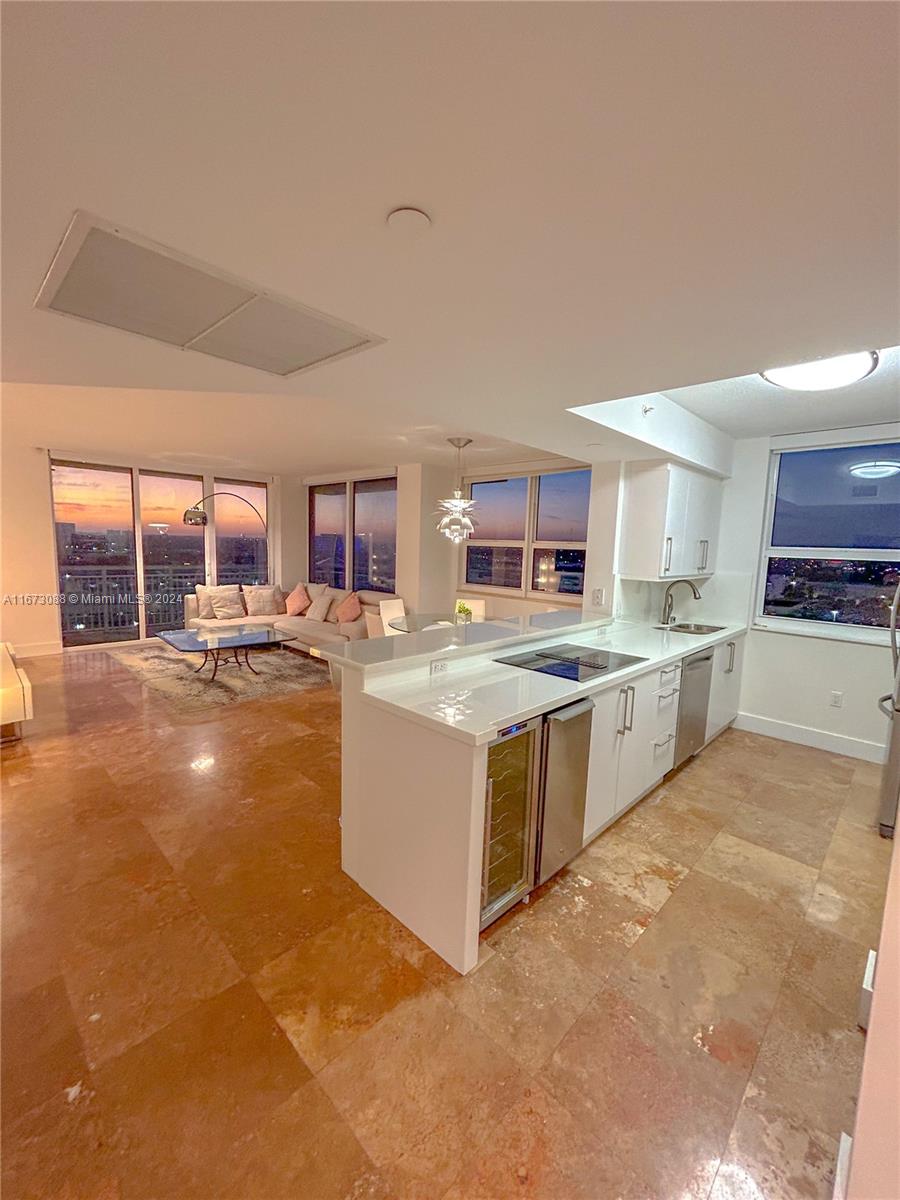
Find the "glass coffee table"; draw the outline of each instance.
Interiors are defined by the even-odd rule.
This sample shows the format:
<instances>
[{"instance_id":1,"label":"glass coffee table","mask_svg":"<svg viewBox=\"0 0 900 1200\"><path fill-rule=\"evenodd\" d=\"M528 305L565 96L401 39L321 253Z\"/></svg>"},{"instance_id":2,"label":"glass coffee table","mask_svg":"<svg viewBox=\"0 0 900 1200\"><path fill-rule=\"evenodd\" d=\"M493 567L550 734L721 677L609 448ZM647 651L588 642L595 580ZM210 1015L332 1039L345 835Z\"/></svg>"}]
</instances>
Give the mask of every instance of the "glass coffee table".
<instances>
[{"instance_id":1,"label":"glass coffee table","mask_svg":"<svg viewBox=\"0 0 900 1200\"><path fill-rule=\"evenodd\" d=\"M214 664L210 681L214 680L221 663L233 663L240 667L245 666L254 674L259 674L249 662L249 649L277 645L294 640L294 635L281 632L267 626L236 625L222 631L203 628L184 630L160 631L156 635L168 645L181 653L203 653L204 659L194 673L201 671L211 659ZM243 650L243 662L238 655ZM228 657L229 653L233 654L233 658Z\"/></svg>"}]
</instances>

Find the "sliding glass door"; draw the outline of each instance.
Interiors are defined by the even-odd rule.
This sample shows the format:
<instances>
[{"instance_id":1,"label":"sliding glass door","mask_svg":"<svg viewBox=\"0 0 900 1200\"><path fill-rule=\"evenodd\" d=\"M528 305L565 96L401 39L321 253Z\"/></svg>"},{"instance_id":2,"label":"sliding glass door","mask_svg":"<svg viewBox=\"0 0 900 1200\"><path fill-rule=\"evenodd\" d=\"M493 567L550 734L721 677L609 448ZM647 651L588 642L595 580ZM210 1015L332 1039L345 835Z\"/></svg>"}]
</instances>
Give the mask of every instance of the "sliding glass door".
<instances>
[{"instance_id":1,"label":"sliding glass door","mask_svg":"<svg viewBox=\"0 0 900 1200\"><path fill-rule=\"evenodd\" d=\"M60 606L63 646L73 646L138 639L140 632L134 526L134 507L131 470L56 462L50 466L60 591L65 598Z\"/></svg>"},{"instance_id":2,"label":"sliding glass door","mask_svg":"<svg viewBox=\"0 0 900 1200\"><path fill-rule=\"evenodd\" d=\"M146 637L162 630L177 628L183 624L183 595L206 581L204 528L183 524L184 511L199 502L203 494L203 478L141 471L139 476L141 540L145 602Z\"/></svg>"}]
</instances>

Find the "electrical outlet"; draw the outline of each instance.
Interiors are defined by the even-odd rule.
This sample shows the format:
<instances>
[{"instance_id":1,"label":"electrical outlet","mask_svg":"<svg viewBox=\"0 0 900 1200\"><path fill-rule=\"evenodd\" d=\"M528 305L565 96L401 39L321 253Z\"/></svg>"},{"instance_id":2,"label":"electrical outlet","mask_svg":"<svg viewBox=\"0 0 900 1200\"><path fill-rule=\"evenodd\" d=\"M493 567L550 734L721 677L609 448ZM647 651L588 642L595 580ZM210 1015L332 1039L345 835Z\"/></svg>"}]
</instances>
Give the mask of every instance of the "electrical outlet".
<instances>
[{"instance_id":1,"label":"electrical outlet","mask_svg":"<svg viewBox=\"0 0 900 1200\"><path fill-rule=\"evenodd\" d=\"M447 660L432 660L430 664L430 676L433 677L437 675L444 674L448 671L449 664Z\"/></svg>"},{"instance_id":2,"label":"electrical outlet","mask_svg":"<svg viewBox=\"0 0 900 1200\"><path fill-rule=\"evenodd\" d=\"M843 692L837 691L832 691L830 694L830 706L832 707L839 708L843 706Z\"/></svg>"},{"instance_id":3,"label":"electrical outlet","mask_svg":"<svg viewBox=\"0 0 900 1200\"><path fill-rule=\"evenodd\" d=\"M602 607L605 601L605 588L594 588L592 592L592 605L597 608Z\"/></svg>"}]
</instances>

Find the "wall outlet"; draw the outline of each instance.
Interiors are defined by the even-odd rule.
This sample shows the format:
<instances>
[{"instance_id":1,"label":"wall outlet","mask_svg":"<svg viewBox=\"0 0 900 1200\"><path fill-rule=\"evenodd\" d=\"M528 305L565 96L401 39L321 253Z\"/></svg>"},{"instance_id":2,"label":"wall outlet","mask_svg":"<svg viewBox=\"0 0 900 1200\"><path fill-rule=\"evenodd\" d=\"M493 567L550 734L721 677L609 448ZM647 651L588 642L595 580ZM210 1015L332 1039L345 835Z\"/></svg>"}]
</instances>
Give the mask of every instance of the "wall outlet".
<instances>
[{"instance_id":1,"label":"wall outlet","mask_svg":"<svg viewBox=\"0 0 900 1200\"><path fill-rule=\"evenodd\" d=\"M430 664L430 677L447 673L449 665L448 660L432 660Z\"/></svg>"},{"instance_id":2,"label":"wall outlet","mask_svg":"<svg viewBox=\"0 0 900 1200\"><path fill-rule=\"evenodd\" d=\"M605 602L605 588L594 588L592 591L592 605L596 608L602 607Z\"/></svg>"},{"instance_id":3,"label":"wall outlet","mask_svg":"<svg viewBox=\"0 0 900 1200\"><path fill-rule=\"evenodd\" d=\"M830 706L832 707L839 708L843 706L843 692L837 691L832 691L830 694Z\"/></svg>"}]
</instances>

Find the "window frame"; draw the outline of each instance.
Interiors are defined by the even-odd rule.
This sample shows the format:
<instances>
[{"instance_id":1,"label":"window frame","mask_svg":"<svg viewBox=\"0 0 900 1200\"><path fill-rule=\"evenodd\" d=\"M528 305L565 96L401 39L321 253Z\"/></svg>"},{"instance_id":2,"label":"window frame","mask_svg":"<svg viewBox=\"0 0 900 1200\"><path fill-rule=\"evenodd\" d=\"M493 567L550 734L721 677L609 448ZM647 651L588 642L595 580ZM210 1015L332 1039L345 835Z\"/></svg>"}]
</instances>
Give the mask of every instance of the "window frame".
<instances>
[{"instance_id":1,"label":"window frame","mask_svg":"<svg viewBox=\"0 0 900 1200\"><path fill-rule=\"evenodd\" d=\"M888 439L883 435L876 438L848 438L844 440L811 440L798 445L792 437L789 444L770 448L765 505L753 611L753 627L771 632L788 633L837 640L886 645L889 641L889 631L886 627L775 616L765 612L769 560L773 558L792 559L827 559L841 561L900 562L900 549L859 549L848 547L772 546L781 455L829 449L848 449L882 445Z\"/></svg>"},{"instance_id":2,"label":"window frame","mask_svg":"<svg viewBox=\"0 0 900 1200\"><path fill-rule=\"evenodd\" d=\"M47 480L52 541L58 581L59 567L52 483L52 467L56 465L130 473L132 494L132 523L135 552L135 568L139 595L145 594L143 547L141 532L140 474L202 480L202 497L208 497L223 480L218 478L214 471L178 471L153 460L124 458L102 461L104 457L50 448L47 452ZM242 477L236 473L227 478L235 484L266 487L267 562L269 582L276 580L275 551L280 545L280 492L278 478L274 476L260 478L258 474ZM215 502L214 498L203 504L209 518L203 529L206 585L214 586L217 580ZM81 653L87 650L122 645L121 641L99 642L73 646L62 645L62 613L57 611L57 620L62 653ZM129 639L127 644L154 643L155 634L147 635L145 605L138 603L139 631L137 639Z\"/></svg>"},{"instance_id":3,"label":"window frame","mask_svg":"<svg viewBox=\"0 0 900 1200\"><path fill-rule=\"evenodd\" d=\"M206 540L207 577L213 579L218 585L218 556L216 534L215 493L219 490L226 492L230 490L230 485L259 487L265 490L266 578L260 586L271 586L274 582L272 564L272 524L270 512L270 483L266 480L261 481L256 477L243 479L232 477L224 478L203 476L204 490L202 495L210 497L204 508L208 515L207 524L204 528ZM207 489L206 485L209 480L212 485Z\"/></svg>"},{"instance_id":4,"label":"window frame","mask_svg":"<svg viewBox=\"0 0 900 1200\"><path fill-rule=\"evenodd\" d=\"M397 495L397 476L395 472L384 473L359 475L344 479L314 478L306 481L307 497L306 509L307 515L307 567L306 572L309 582L319 582L312 579L314 526L313 519L313 492L318 487L344 487L344 566L342 590L354 590L355 546L355 486L360 483L385 482L392 481ZM395 577L393 590L380 593L386 596L396 595L396 559L398 510L395 509L394 543L395 561ZM362 591L381 591L373 588L361 588ZM325 586L336 586L330 583Z\"/></svg>"},{"instance_id":5,"label":"window frame","mask_svg":"<svg viewBox=\"0 0 900 1200\"><path fill-rule=\"evenodd\" d=\"M537 540L538 495L540 478L552 475L591 471L590 465L526 471L498 471L465 477L462 481L464 494L472 499L472 484L488 483L513 478L526 478L528 482L526 498L525 539L483 539L476 536L465 539L460 548L458 578L458 591L530 600L543 603L561 604L582 608L585 593L551 592L534 589L532 585L533 557L535 550L582 550L587 553L587 541L555 541ZM523 549L522 577L518 588L467 582L466 576L468 547L474 545Z\"/></svg>"}]
</instances>

